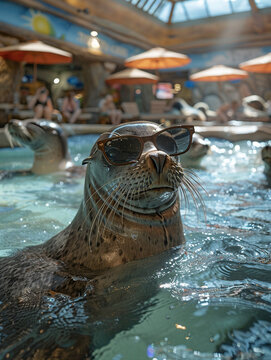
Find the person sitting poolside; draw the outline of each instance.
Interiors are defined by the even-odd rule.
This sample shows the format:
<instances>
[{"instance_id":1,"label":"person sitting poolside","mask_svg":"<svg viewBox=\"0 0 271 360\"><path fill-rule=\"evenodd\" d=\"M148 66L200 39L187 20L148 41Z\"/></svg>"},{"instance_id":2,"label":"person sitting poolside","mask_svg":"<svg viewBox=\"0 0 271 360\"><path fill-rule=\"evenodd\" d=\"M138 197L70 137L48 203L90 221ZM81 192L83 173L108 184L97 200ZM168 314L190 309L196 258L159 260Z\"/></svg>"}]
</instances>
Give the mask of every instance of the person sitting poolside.
<instances>
[{"instance_id":1,"label":"person sitting poolside","mask_svg":"<svg viewBox=\"0 0 271 360\"><path fill-rule=\"evenodd\" d=\"M107 115L109 118L112 124L116 125L120 123L121 123L122 116L122 112L116 108L116 107L113 100L113 96L109 94L107 95L106 95L104 99L102 99L99 103L99 108L102 115Z\"/></svg>"},{"instance_id":2,"label":"person sitting poolside","mask_svg":"<svg viewBox=\"0 0 271 360\"><path fill-rule=\"evenodd\" d=\"M75 98L75 94L74 91L69 91L67 95L63 100L62 107L62 113L67 121L70 123L75 123L81 113L80 105L78 99Z\"/></svg>"},{"instance_id":3,"label":"person sitting poolside","mask_svg":"<svg viewBox=\"0 0 271 360\"><path fill-rule=\"evenodd\" d=\"M33 109L34 111L34 117L35 119L39 119L44 118L48 120L51 120L53 111L53 107L51 99L49 96L49 90L44 87L42 87L37 90L35 95L32 98L29 103L29 108Z\"/></svg>"},{"instance_id":4,"label":"person sitting poolside","mask_svg":"<svg viewBox=\"0 0 271 360\"><path fill-rule=\"evenodd\" d=\"M218 121L224 123L225 123L231 120L236 120L238 117L238 111L240 107L240 103L236 100L234 100L229 103L224 104L219 107L216 112L217 118Z\"/></svg>"}]
</instances>

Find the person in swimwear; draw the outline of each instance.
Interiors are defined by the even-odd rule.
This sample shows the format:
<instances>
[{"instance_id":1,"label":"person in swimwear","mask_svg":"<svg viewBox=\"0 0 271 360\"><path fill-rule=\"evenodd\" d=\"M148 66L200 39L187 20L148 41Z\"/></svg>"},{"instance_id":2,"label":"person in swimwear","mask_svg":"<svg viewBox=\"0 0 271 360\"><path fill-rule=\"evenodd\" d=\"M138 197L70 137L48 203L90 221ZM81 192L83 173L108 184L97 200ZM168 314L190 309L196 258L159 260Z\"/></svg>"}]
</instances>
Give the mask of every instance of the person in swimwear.
<instances>
[{"instance_id":1,"label":"person in swimwear","mask_svg":"<svg viewBox=\"0 0 271 360\"><path fill-rule=\"evenodd\" d=\"M116 107L114 103L113 96L109 94L107 95L106 95L104 99L100 100L99 105L99 107L101 114L108 116L110 120L113 125L117 125L121 123L122 117L122 112L118 109Z\"/></svg>"},{"instance_id":2,"label":"person in swimwear","mask_svg":"<svg viewBox=\"0 0 271 360\"><path fill-rule=\"evenodd\" d=\"M49 90L44 87L42 87L37 90L35 95L32 98L29 103L29 107L33 109L34 111L34 117L35 119L39 119L44 118L48 120L51 120L53 111L53 107L51 99L49 96Z\"/></svg>"},{"instance_id":3,"label":"person in swimwear","mask_svg":"<svg viewBox=\"0 0 271 360\"><path fill-rule=\"evenodd\" d=\"M69 123L75 123L81 113L79 102L75 97L75 95L74 91L69 91L67 95L64 99L62 105L62 113L66 119Z\"/></svg>"}]
</instances>

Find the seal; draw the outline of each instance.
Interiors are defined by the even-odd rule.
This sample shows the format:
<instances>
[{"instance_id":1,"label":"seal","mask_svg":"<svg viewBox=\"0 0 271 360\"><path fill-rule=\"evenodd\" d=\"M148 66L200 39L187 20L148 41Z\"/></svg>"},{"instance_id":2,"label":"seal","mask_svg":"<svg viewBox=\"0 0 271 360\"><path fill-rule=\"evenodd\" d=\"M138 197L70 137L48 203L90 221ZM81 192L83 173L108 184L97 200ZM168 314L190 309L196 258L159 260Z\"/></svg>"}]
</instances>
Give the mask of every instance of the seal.
<instances>
[{"instance_id":1,"label":"seal","mask_svg":"<svg viewBox=\"0 0 271 360\"><path fill-rule=\"evenodd\" d=\"M34 174L41 175L62 171L69 171L73 172L76 168L72 162L68 149L67 140L62 128L57 124L53 122L45 120L29 120L25 121L15 120L11 120L8 124L8 130L13 139L22 145L28 147L34 151L34 159L32 167L30 170L26 170L13 172L9 172L9 175L30 174L30 173Z\"/></svg>"},{"instance_id":2,"label":"seal","mask_svg":"<svg viewBox=\"0 0 271 360\"><path fill-rule=\"evenodd\" d=\"M210 151L210 141L206 139L205 139L200 135L196 133L193 136L193 141L190 148L189 152L183 153L185 154L180 155L180 160L183 167L194 168L198 168L200 167L200 163L205 155L207 155Z\"/></svg>"},{"instance_id":3,"label":"seal","mask_svg":"<svg viewBox=\"0 0 271 360\"><path fill-rule=\"evenodd\" d=\"M171 108L171 112L173 113L180 114L184 116L186 120L186 122L197 121L206 121L206 115L201 110L191 106L183 99L181 98L176 98L173 103Z\"/></svg>"},{"instance_id":4,"label":"seal","mask_svg":"<svg viewBox=\"0 0 271 360\"><path fill-rule=\"evenodd\" d=\"M200 196L196 180L185 171L177 160L178 155L187 151L191 145L194 127L189 125L172 127L163 129L154 123L144 122L136 122L121 125L100 137L94 145L89 157L82 162L87 165L85 180L83 201L73 221L62 231L43 244L27 248L11 257L3 258L0 262L0 295L26 301L31 294L31 301L48 291L55 291L73 296L85 289L87 281L77 278L83 273L102 271L128 262L145 258L183 244L185 240L180 212L180 202L179 189L184 193L186 188L191 192L193 199Z\"/></svg>"},{"instance_id":5,"label":"seal","mask_svg":"<svg viewBox=\"0 0 271 360\"><path fill-rule=\"evenodd\" d=\"M271 147L270 145L266 145L261 151L261 156L264 163L264 172L266 176L269 183L271 183Z\"/></svg>"},{"instance_id":6,"label":"seal","mask_svg":"<svg viewBox=\"0 0 271 360\"><path fill-rule=\"evenodd\" d=\"M206 116L206 120L215 120L216 116L216 112L210 109L208 104L204 102L199 102L195 104L194 103L193 107L198 110L202 112Z\"/></svg>"},{"instance_id":7,"label":"seal","mask_svg":"<svg viewBox=\"0 0 271 360\"><path fill-rule=\"evenodd\" d=\"M246 117L250 117L254 118L261 117L267 117L268 119L268 113L267 108L268 110L268 103L261 97L257 95L249 95L251 96L244 97L242 100L243 112Z\"/></svg>"},{"instance_id":8,"label":"seal","mask_svg":"<svg viewBox=\"0 0 271 360\"><path fill-rule=\"evenodd\" d=\"M89 156L83 162L87 167L84 189L84 196L78 212L71 223L62 231L43 244L27 248L12 256L0 259L0 302L3 313L0 318L0 325L4 332L5 356L16 359L86 359L91 349L90 344L100 337L96 326L93 334L88 331L74 337L65 331L74 327L78 316L82 316L82 309L74 304L74 297L81 301L87 298L86 307L90 307L90 317L105 316L104 312L112 312L112 299L107 292L117 281L116 275L122 274L129 277L129 270L135 276L135 269L140 269L140 276L146 277L146 261L151 262L155 260L160 269L160 257L153 256L175 247L180 248L185 241L180 211L181 201L180 192L190 191L193 198L198 197L197 181L186 172L178 161L178 156L188 150L192 142L193 126L178 126L162 128L153 123L139 122L120 125L108 133L102 134L93 147ZM28 323L43 324L38 330L40 334L48 330L39 342L32 341L27 329L33 327ZM120 304L124 295L124 313L131 311L134 303L126 299L132 295L125 290L115 296L122 296L115 304ZM17 324L23 323L23 329L17 331L16 338L10 326L10 317ZM71 325L65 321L59 329L58 319L63 322L62 314L70 310ZM147 294L139 291L135 296L142 301ZM53 306L57 306L56 316L48 311ZM50 333L48 327L54 318L56 323ZM113 316L122 316L123 306L119 305L120 311ZM110 330L102 338L109 338L113 335ZM147 290L155 291L155 287L150 283ZM33 309L38 310L33 321ZM143 259L139 265L134 260ZM26 347L28 352L22 353ZM125 263L125 269L121 270ZM102 303L102 315L100 313Z\"/></svg>"}]
</instances>

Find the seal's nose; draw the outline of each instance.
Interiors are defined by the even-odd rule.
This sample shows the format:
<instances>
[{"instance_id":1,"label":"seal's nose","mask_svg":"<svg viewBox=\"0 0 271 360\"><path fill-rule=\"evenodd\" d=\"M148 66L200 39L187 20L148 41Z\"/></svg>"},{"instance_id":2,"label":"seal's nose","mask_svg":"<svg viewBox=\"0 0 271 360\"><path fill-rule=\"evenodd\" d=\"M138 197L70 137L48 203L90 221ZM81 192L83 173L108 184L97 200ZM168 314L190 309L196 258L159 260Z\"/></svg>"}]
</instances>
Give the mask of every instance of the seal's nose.
<instances>
[{"instance_id":1,"label":"seal's nose","mask_svg":"<svg viewBox=\"0 0 271 360\"><path fill-rule=\"evenodd\" d=\"M166 161L167 155L167 154L161 151L156 151L158 152L150 153L149 156L153 163L158 174L161 174L163 170Z\"/></svg>"}]
</instances>

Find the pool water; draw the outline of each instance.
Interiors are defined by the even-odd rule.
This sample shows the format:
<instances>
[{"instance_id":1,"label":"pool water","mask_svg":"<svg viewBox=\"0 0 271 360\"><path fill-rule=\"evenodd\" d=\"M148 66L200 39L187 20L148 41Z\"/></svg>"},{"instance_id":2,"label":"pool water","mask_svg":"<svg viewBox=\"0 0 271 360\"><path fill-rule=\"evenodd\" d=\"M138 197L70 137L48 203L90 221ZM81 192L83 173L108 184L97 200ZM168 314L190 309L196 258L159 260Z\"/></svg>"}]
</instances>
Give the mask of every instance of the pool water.
<instances>
[{"instance_id":1,"label":"pool water","mask_svg":"<svg viewBox=\"0 0 271 360\"><path fill-rule=\"evenodd\" d=\"M186 242L184 249L173 249L158 256L127 264L111 270L109 285L102 288L92 297L86 295L74 300L64 296L48 297L42 309L25 310L24 314L3 314L0 326L0 357L22 359L32 355L42 346L51 347L58 346L67 347L79 341L92 352L92 358L97 360L198 359L271 359L271 267L270 263L271 219L271 192L264 175L259 151L266 143L246 141L234 143L224 140L210 139L212 152L203 158L200 169L194 169L207 193L202 192L205 203L205 217L202 208L197 210L192 200L187 208L182 210ZM69 224L81 203L84 178L68 179L62 174L43 176L30 176L5 179L0 182L0 256L6 256L26 246L38 244L48 239ZM24 148L0 150L0 168L7 169L31 168L33 152ZM96 136L82 136L69 138L69 146L74 162L78 165L88 154Z\"/></svg>"}]
</instances>

